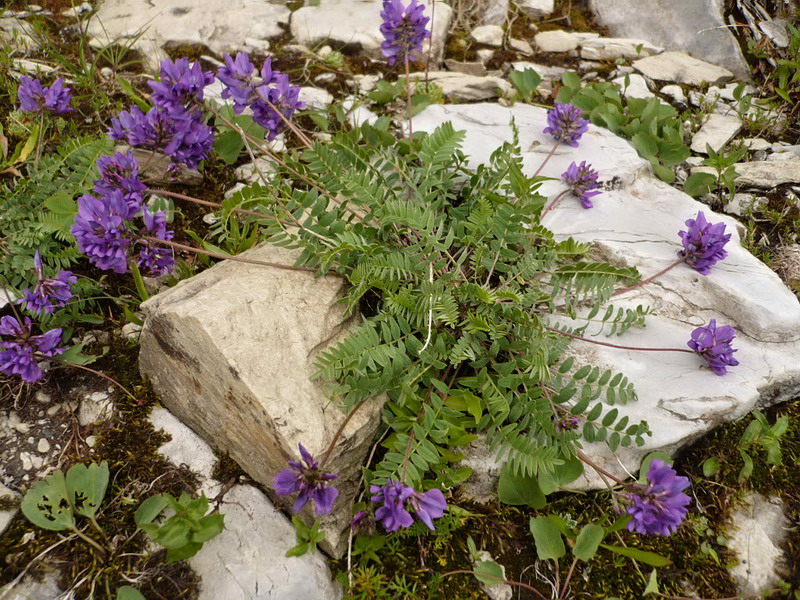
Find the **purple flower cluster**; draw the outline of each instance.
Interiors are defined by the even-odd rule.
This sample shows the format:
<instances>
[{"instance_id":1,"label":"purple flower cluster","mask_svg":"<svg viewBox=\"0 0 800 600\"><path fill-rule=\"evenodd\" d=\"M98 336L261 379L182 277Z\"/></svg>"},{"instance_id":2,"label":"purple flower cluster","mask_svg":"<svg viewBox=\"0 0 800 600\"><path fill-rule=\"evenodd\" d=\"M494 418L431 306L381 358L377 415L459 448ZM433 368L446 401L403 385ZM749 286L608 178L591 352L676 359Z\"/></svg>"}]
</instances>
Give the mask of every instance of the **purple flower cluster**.
<instances>
[{"instance_id":1,"label":"purple flower cluster","mask_svg":"<svg viewBox=\"0 0 800 600\"><path fill-rule=\"evenodd\" d=\"M98 198L87 194L78 199L78 213L70 232L75 236L79 250L86 255L91 263L103 270L111 270L117 273L126 273L129 265L128 261L138 245L143 248L135 260L138 266L148 269L151 274L157 276L171 271L175 263L172 248L159 246L151 240L143 238L147 236L167 241L172 239L172 232L166 230L166 221L163 212L152 214L146 207L130 205L121 189L114 189ZM141 215L145 226L134 225L134 219Z\"/></svg>"},{"instance_id":2,"label":"purple flower cluster","mask_svg":"<svg viewBox=\"0 0 800 600\"><path fill-rule=\"evenodd\" d=\"M290 84L288 75L272 69L271 59L267 58L262 67L259 78L248 54L239 52L235 58L224 54L225 66L218 68L217 76L225 87L222 94L222 98L232 98L234 102L234 113L239 114L249 106L253 113L253 120L266 130L268 140L272 141L284 127L286 120L290 120L296 111L304 107L304 103L298 100L300 88Z\"/></svg>"},{"instance_id":3,"label":"purple flower cluster","mask_svg":"<svg viewBox=\"0 0 800 600\"><path fill-rule=\"evenodd\" d=\"M71 286L77 282L77 278L70 271L64 270L59 271L55 278L44 278L40 252L36 251L34 258L34 265L37 273L38 283L31 289L24 290L24 297L17 302L23 304L26 309L39 314L43 313L52 314L56 309L64 306L73 297Z\"/></svg>"},{"instance_id":4,"label":"purple flower cluster","mask_svg":"<svg viewBox=\"0 0 800 600\"><path fill-rule=\"evenodd\" d=\"M733 353L737 351L730 346L735 337L735 329L728 325L717 328L716 319L712 319L707 326L698 327L691 333L691 339L687 344L691 349L705 359L711 369L718 375L723 375L727 372L726 367L738 366L739 362L733 357Z\"/></svg>"},{"instance_id":5,"label":"purple flower cluster","mask_svg":"<svg viewBox=\"0 0 800 600\"><path fill-rule=\"evenodd\" d=\"M547 116L548 126L542 131L553 136L557 141L565 143L573 147L577 147L580 139L588 130L589 121L582 118L582 113L581 109L569 104L556 103L553 109L548 110Z\"/></svg>"},{"instance_id":6,"label":"purple flower cluster","mask_svg":"<svg viewBox=\"0 0 800 600\"><path fill-rule=\"evenodd\" d=\"M71 98L71 89L64 86L63 78L59 78L49 87L43 87L39 80L23 76L20 80L18 95L21 110L38 113L45 112L56 114L63 114L71 110L69 106Z\"/></svg>"},{"instance_id":7,"label":"purple flower cluster","mask_svg":"<svg viewBox=\"0 0 800 600\"><path fill-rule=\"evenodd\" d=\"M383 9L380 15L383 20L380 30L386 40L381 45L381 50L389 66L393 66L398 60L404 61L410 58L411 52L422 52L422 47L424 40L431 37L431 33L426 28L430 18L422 15L426 6L417 4L417 0L412 0L406 8L401 0L384 0Z\"/></svg>"},{"instance_id":8,"label":"purple flower cluster","mask_svg":"<svg viewBox=\"0 0 800 600\"><path fill-rule=\"evenodd\" d=\"M203 72L199 64L190 65L187 59L166 60L161 63L161 82L148 82L154 92L152 98L155 106L146 113L136 106L132 106L111 120L111 127L108 132L112 139L124 141L130 145L164 153L172 158L175 163L194 168L207 157L213 146L213 129L204 123L203 114L199 107L203 94L203 87L214 80L211 72Z\"/></svg>"},{"instance_id":9,"label":"purple flower cluster","mask_svg":"<svg viewBox=\"0 0 800 600\"><path fill-rule=\"evenodd\" d=\"M5 316L0 319L0 371L9 375L20 376L25 382L32 383L39 381L43 375L43 371L37 359L51 357L64 352L62 348L57 347L61 339L62 330L58 328L50 330L40 335L31 335L32 320L24 316L22 324L11 316Z\"/></svg>"},{"instance_id":10,"label":"purple flower cluster","mask_svg":"<svg viewBox=\"0 0 800 600\"><path fill-rule=\"evenodd\" d=\"M674 532L686 516L691 498L682 492L690 485L688 477L678 476L674 469L659 459L652 459L646 477L648 482L646 486L637 486L635 491L625 495L633 502L626 510L633 517L627 526L628 530L644 534L668 535Z\"/></svg>"},{"instance_id":11,"label":"purple flower cluster","mask_svg":"<svg viewBox=\"0 0 800 600\"><path fill-rule=\"evenodd\" d=\"M375 513L375 519L381 522L386 532L392 532L412 525L414 521L407 508L413 510L417 517L421 521L430 529L434 529L432 520L441 517L448 508L443 493L437 489L432 489L424 493L416 492L413 487L405 486L399 482L389 479L384 486L372 485L369 490L373 495L370 500L376 504L380 504Z\"/></svg>"},{"instance_id":12,"label":"purple flower cluster","mask_svg":"<svg viewBox=\"0 0 800 600\"><path fill-rule=\"evenodd\" d=\"M143 207L143 193L147 188L139 178L139 163L130 151L125 154L118 152L111 157L103 156L96 161L102 179L94 181L94 192L101 196L111 195L116 191L121 192L130 210L135 214Z\"/></svg>"},{"instance_id":13,"label":"purple flower cluster","mask_svg":"<svg viewBox=\"0 0 800 600\"><path fill-rule=\"evenodd\" d=\"M727 257L727 251L723 248L730 239L732 234L725 234L725 223L710 224L701 210L695 219L688 219L685 223L688 230L678 232L684 248L680 255L686 257L685 263L704 275L708 275L711 266Z\"/></svg>"},{"instance_id":14,"label":"purple flower cluster","mask_svg":"<svg viewBox=\"0 0 800 600\"><path fill-rule=\"evenodd\" d=\"M584 160L580 165L573 161L562 175L562 180L569 185L571 190L580 200L583 207L587 209L592 208L593 204L590 199L602 193L596 189L599 187L598 180L598 172L592 169L591 164L587 164Z\"/></svg>"},{"instance_id":15,"label":"purple flower cluster","mask_svg":"<svg viewBox=\"0 0 800 600\"><path fill-rule=\"evenodd\" d=\"M331 513L333 504L339 493L337 489L328 482L339 477L335 474L321 472L318 463L302 444L299 445L302 462L294 461L289 461L289 468L280 471L274 478L274 488L277 494L284 496L298 493L294 509L295 513L300 511L310 500L314 501L316 513L320 515Z\"/></svg>"}]
</instances>

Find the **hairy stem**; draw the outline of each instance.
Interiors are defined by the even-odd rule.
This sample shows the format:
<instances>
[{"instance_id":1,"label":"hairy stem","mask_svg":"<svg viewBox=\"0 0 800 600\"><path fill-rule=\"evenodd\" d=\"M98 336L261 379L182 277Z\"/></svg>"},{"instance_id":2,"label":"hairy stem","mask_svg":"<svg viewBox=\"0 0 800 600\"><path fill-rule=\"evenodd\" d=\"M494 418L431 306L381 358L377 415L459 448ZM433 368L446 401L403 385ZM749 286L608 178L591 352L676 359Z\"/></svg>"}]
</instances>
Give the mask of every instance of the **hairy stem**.
<instances>
[{"instance_id":1,"label":"hairy stem","mask_svg":"<svg viewBox=\"0 0 800 600\"><path fill-rule=\"evenodd\" d=\"M562 330L548 326L544 326L547 330L575 339L598 345L619 349L640 351L659 352L682 352L695 354L694 350L679 348L667 348L645 347L639 347L620 345L590 339Z\"/></svg>"},{"instance_id":2,"label":"hairy stem","mask_svg":"<svg viewBox=\"0 0 800 600\"><path fill-rule=\"evenodd\" d=\"M561 142L558 139L552 148L538 168L532 177L537 177L555 153Z\"/></svg>"}]
</instances>

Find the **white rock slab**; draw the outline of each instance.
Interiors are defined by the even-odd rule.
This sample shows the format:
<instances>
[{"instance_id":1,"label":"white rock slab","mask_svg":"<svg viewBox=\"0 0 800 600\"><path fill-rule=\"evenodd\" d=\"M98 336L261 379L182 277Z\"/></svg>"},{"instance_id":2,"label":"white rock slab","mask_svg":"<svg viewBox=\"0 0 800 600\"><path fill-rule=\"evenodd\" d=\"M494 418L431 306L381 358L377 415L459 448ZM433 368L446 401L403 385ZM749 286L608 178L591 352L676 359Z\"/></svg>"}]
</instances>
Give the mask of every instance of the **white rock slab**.
<instances>
[{"instance_id":1,"label":"white rock slab","mask_svg":"<svg viewBox=\"0 0 800 600\"><path fill-rule=\"evenodd\" d=\"M246 39L258 41L271 39L284 33L283 25L289 24L290 9L283 3L275 3L263 0L172 0L157 2L150 0L105 0L89 23L88 33L96 42L105 45L118 41L132 40L141 35L134 44L149 60L152 66L156 66L163 55L163 48L171 44L195 44L205 46L216 53L257 50L246 43Z\"/></svg>"},{"instance_id":2,"label":"white rock slab","mask_svg":"<svg viewBox=\"0 0 800 600\"><path fill-rule=\"evenodd\" d=\"M779 161L756 161L737 163L735 167L737 174L736 183L741 185L768 189L786 183L800 183L800 157L787 160Z\"/></svg>"},{"instance_id":3,"label":"white rock slab","mask_svg":"<svg viewBox=\"0 0 800 600\"><path fill-rule=\"evenodd\" d=\"M696 134L692 137L691 147L692 151L702 154L707 154L707 145L710 145L713 150L717 152L722 148L742 129L743 125L742 121L736 116L712 113Z\"/></svg>"},{"instance_id":4,"label":"white rock slab","mask_svg":"<svg viewBox=\"0 0 800 600\"><path fill-rule=\"evenodd\" d=\"M686 103L687 98L683 90L679 85L673 84L663 86L659 91L673 99L671 100L676 103Z\"/></svg>"},{"instance_id":5,"label":"white rock slab","mask_svg":"<svg viewBox=\"0 0 800 600\"><path fill-rule=\"evenodd\" d=\"M681 52L665 52L658 55L639 59L633 63L633 67L642 74L651 79L689 85L699 86L705 83L716 84L727 82L733 78L733 73L727 69L699 60Z\"/></svg>"},{"instance_id":6,"label":"white rock slab","mask_svg":"<svg viewBox=\"0 0 800 600\"><path fill-rule=\"evenodd\" d=\"M728 546L738 554L740 562L730 570L731 577L739 584L739 592L747 596L758 596L774 587L781 579L775 571L783 559L783 553L780 547L788 532L790 524L784 513L782 503L779 498L767 499L758 494L752 494L744 499L745 505L732 515L732 536Z\"/></svg>"},{"instance_id":7,"label":"white rock slab","mask_svg":"<svg viewBox=\"0 0 800 600\"><path fill-rule=\"evenodd\" d=\"M323 454L346 415L327 397L322 383L310 380L316 353L346 336L353 319L345 319L338 301L344 284L338 276L315 278L311 273L226 261L156 296L143 305L147 320L141 335L139 364L142 374L151 380L164 406L212 446L229 454L254 480L271 489L273 476L285 467L288 460L297 460L298 443L303 443L314 456ZM348 422L327 466L340 476L336 483L340 491L333 514L323 520L327 538L325 549L337 555L343 549L340 534L349 524L351 503L355 495L361 466L379 422L380 402L365 404ZM265 245L247 253L247 258L287 265L293 265L298 253ZM313 521L310 505L302 514Z\"/></svg>"},{"instance_id":8,"label":"white rock slab","mask_svg":"<svg viewBox=\"0 0 800 600\"><path fill-rule=\"evenodd\" d=\"M641 448L621 448L616 456L632 472L646 453L657 449L673 452L721 424L741 417L755 407L777 403L796 394L800 386L800 303L776 275L741 246L737 221L712 212L704 205L655 178L648 165L627 141L592 125L577 149L560 146L542 174L558 178L572 161L586 160L598 170L601 182L613 181L613 187L594 199L595 209L584 210L575 199L565 198L547 217L545 223L560 239L569 236L594 245L602 255L616 264L636 267L646 277L674 261L681 246L677 232L684 227L684 221L703 210L712 222L724 221L733 237L727 247L730 256L705 277L685 266L671 270L651 284L618 297L617 306L649 305L657 310L644 329L633 329L612 341L629 346L685 348L692 330L713 318L735 327L738 365L722 378L713 374L700 358L690 353L645 353L607 348L576 341L571 350L583 361L624 373L635 384L639 399L619 409L633 421L647 420L653 432ZM456 129L467 129L464 151L472 168L485 161L499 145L513 138L509 124L513 118L519 130L524 168L532 174L552 147L552 139L541 132L546 123L546 110L520 103L509 109L495 104L433 105L414 118L415 130L431 131L443 121L452 121ZM625 472L603 444L589 447L600 465L621 475ZM543 183L541 191L550 198L564 188L558 180ZM597 479L583 481L580 485L601 487Z\"/></svg>"},{"instance_id":9,"label":"white rock slab","mask_svg":"<svg viewBox=\"0 0 800 600\"><path fill-rule=\"evenodd\" d=\"M515 2L520 9L526 14L531 17L542 17L550 15L554 10L554 0L515 0Z\"/></svg>"},{"instance_id":10,"label":"white rock slab","mask_svg":"<svg viewBox=\"0 0 800 600\"><path fill-rule=\"evenodd\" d=\"M656 46L645 40L629 38L599 38L588 40L581 42L581 57L590 60L614 60L622 58L627 59L633 59L652 56L663 52L663 48Z\"/></svg>"},{"instance_id":11,"label":"white rock slab","mask_svg":"<svg viewBox=\"0 0 800 600\"><path fill-rule=\"evenodd\" d=\"M646 80L641 75L635 74L629 74L613 79L612 82L618 84L622 90L624 97L646 99L656 97L649 89Z\"/></svg>"},{"instance_id":12,"label":"white rock slab","mask_svg":"<svg viewBox=\"0 0 800 600\"><path fill-rule=\"evenodd\" d=\"M301 7L292 14L290 26L292 35L298 43L313 47L328 43L335 46L357 47L376 59L383 59L379 46L385 40L380 32L382 0L320 0L318 5ZM431 41L432 45L431 63L440 64L444 54L444 47L453 10L443 2L436 2L433 17ZM421 61L427 61L428 41L423 45L423 53L415 58ZM420 2L426 6L424 14L430 18L432 10L427 2Z\"/></svg>"},{"instance_id":13,"label":"white rock slab","mask_svg":"<svg viewBox=\"0 0 800 600\"><path fill-rule=\"evenodd\" d=\"M481 77L446 71L433 71L428 73L428 79L440 87L445 97L454 100L466 100L470 101L485 100L499 96L504 96L510 93L513 88L507 80L494 76L485 76ZM425 73L412 73L411 78L415 80L421 80L425 79Z\"/></svg>"},{"instance_id":14,"label":"white rock slab","mask_svg":"<svg viewBox=\"0 0 800 600\"><path fill-rule=\"evenodd\" d=\"M498 47L502 46L504 33L503 28L498 25L485 25L474 28L470 33L469 36L475 42L493 47Z\"/></svg>"},{"instance_id":15,"label":"white rock slab","mask_svg":"<svg viewBox=\"0 0 800 600\"><path fill-rule=\"evenodd\" d=\"M577 49L582 40L578 36L573 33L560 30L549 31L537 33L534 37L535 46L542 52L567 52Z\"/></svg>"},{"instance_id":16,"label":"white rock slab","mask_svg":"<svg viewBox=\"0 0 800 600\"><path fill-rule=\"evenodd\" d=\"M716 0L590 0L590 4L600 23L608 28L613 35L623 37L643 38L659 46L688 53L699 58L731 70L740 78L749 78L750 69L745 61L738 43L723 16L722 1Z\"/></svg>"}]
</instances>

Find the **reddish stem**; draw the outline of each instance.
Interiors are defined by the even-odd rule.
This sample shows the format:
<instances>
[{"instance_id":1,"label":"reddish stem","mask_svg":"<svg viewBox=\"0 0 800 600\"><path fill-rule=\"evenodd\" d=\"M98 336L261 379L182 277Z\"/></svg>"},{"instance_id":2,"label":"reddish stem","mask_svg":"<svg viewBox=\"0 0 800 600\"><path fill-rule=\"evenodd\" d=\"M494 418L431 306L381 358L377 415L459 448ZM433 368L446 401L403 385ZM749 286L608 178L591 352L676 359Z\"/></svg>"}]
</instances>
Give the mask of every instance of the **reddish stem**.
<instances>
[{"instance_id":1,"label":"reddish stem","mask_svg":"<svg viewBox=\"0 0 800 600\"><path fill-rule=\"evenodd\" d=\"M337 442L343 433L345 428L352 418L355 413L367 400L363 400L356 404L353 408L346 416L335 433L324 455L319 464L319 468L322 469L329 459Z\"/></svg>"},{"instance_id":2,"label":"reddish stem","mask_svg":"<svg viewBox=\"0 0 800 600\"><path fill-rule=\"evenodd\" d=\"M558 139L552 148L538 168L532 177L537 177L541 172L545 166L552 157L562 141L559 140Z\"/></svg>"},{"instance_id":3,"label":"reddish stem","mask_svg":"<svg viewBox=\"0 0 800 600\"><path fill-rule=\"evenodd\" d=\"M632 290L647 284L670 270L676 266L686 261L686 256L677 260L655 274L628 287L617 290L611 294L612 297Z\"/></svg>"},{"instance_id":4,"label":"reddish stem","mask_svg":"<svg viewBox=\"0 0 800 600\"><path fill-rule=\"evenodd\" d=\"M562 197L571 191L570 189L567 189L558 194L545 208L542 212L540 216L540 222L544 217L556 204Z\"/></svg>"},{"instance_id":5,"label":"reddish stem","mask_svg":"<svg viewBox=\"0 0 800 600\"><path fill-rule=\"evenodd\" d=\"M665 348L643 347L639 347L619 345L590 339L562 330L554 328L549 326L545 326L545 329L575 339L598 345L619 349L640 351L659 352L683 352L695 354L694 350L678 348Z\"/></svg>"}]
</instances>

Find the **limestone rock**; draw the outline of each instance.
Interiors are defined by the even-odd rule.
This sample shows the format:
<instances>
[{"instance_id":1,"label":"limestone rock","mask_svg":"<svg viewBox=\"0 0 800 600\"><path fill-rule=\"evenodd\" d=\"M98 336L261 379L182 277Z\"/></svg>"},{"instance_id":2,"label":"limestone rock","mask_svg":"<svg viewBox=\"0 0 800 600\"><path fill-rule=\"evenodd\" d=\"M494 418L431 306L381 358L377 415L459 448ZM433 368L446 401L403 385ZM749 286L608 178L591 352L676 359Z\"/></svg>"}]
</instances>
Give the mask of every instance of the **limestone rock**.
<instances>
[{"instance_id":1,"label":"limestone rock","mask_svg":"<svg viewBox=\"0 0 800 600\"><path fill-rule=\"evenodd\" d=\"M644 40L628 38L600 38L585 41L581 43L581 57L585 59L594 60L614 60L622 58L628 59L632 59L656 55L662 52L663 48L658 47Z\"/></svg>"},{"instance_id":2,"label":"limestone rock","mask_svg":"<svg viewBox=\"0 0 800 600\"><path fill-rule=\"evenodd\" d=\"M18 506L4 506L10 502L17 502L21 501L21 495L0 483L0 502L3 506L0 510L0 534L2 534L14 518L18 511Z\"/></svg>"},{"instance_id":3,"label":"limestone rock","mask_svg":"<svg viewBox=\"0 0 800 600\"><path fill-rule=\"evenodd\" d=\"M119 40L132 42L141 32L141 37L133 43L148 58L152 66L156 66L164 55L163 48L173 45L190 44L206 47L217 54L254 50L245 43L246 39L258 41L267 40L282 35L284 30L280 25L289 23L290 9L283 3L276 3L260 0L174 0L168 4L146 0L105 0L89 23L88 33L98 44L107 45Z\"/></svg>"},{"instance_id":4,"label":"limestone rock","mask_svg":"<svg viewBox=\"0 0 800 600\"><path fill-rule=\"evenodd\" d=\"M429 79L441 88L445 97L454 100L483 100L506 95L513 89L510 83L505 79L494 76L488 76L480 77L445 71L433 71L427 74ZM425 73L412 73L410 78L418 80L424 79Z\"/></svg>"},{"instance_id":5,"label":"limestone rock","mask_svg":"<svg viewBox=\"0 0 800 600\"><path fill-rule=\"evenodd\" d=\"M384 39L380 32L382 0L320 0L319 4L312 6L305 6L292 13L290 26L292 35L298 43L311 47L326 43L336 47L359 48L374 58L384 60L380 50L380 45ZM444 2L436 2L432 34L432 63L438 65L443 59L445 43L453 10ZM423 53L416 58L422 61L427 60L428 41L423 45ZM424 14L431 17L431 7L426 3L420 3L426 6Z\"/></svg>"},{"instance_id":6,"label":"limestone rock","mask_svg":"<svg viewBox=\"0 0 800 600\"><path fill-rule=\"evenodd\" d=\"M492 0L488 5L483 13L481 20L481 25L504 25L508 16L509 0Z\"/></svg>"},{"instance_id":7,"label":"limestone rock","mask_svg":"<svg viewBox=\"0 0 800 600\"><path fill-rule=\"evenodd\" d=\"M320 552L308 553L300 557L285 557L286 551L296 544L294 527L285 516L275 509L266 497L254 486L237 485L225 494L225 503L221 509L225 516L225 530L207 543L188 563L203 578L199 600L290 600L296 599L337 600L343 596L340 587L333 582L324 557Z\"/></svg>"},{"instance_id":8,"label":"limestone rock","mask_svg":"<svg viewBox=\"0 0 800 600\"><path fill-rule=\"evenodd\" d=\"M614 305L632 308L646 304L658 313L647 318L647 328L630 330L614 342L630 346L684 348L693 329L715 319L736 329L736 357L741 363L722 378L713 374L699 357L690 353L637 353L575 341L569 348L580 364L591 364L625 374L634 384L639 399L617 408L633 422L647 420L653 433L642 447L620 448L616 454L628 470L634 471L645 454L656 449L673 453L719 425L740 418L756 406L765 407L795 396L800 388L800 302L774 273L741 246L737 221L711 212L708 207L654 177L647 162L640 157L630 143L604 129L590 125L578 148L558 147L541 175L557 178L573 160L586 160L599 172L601 181L614 183L594 200L594 209L584 210L574 198L565 198L544 220L559 240L569 237L592 244L600 255L620 266L633 266L646 277L674 261L681 246L677 232L685 227L683 222L703 210L711 222L725 222L732 236L726 260L717 264L708 276L702 276L688 267L675 268L658 278L657 283L620 295ZM450 120L457 130L467 130L463 150L473 168L484 162L499 145L512 139L511 118L519 130L525 172L532 174L552 148L553 140L541 132L546 121L546 109L520 104L507 108L494 104L432 105L414 118L414 130L431 132L442 122ZM625 474L604 445L590 444L587 448L599 465L617 474ZM551 197L563 190L563 183L555 180L542 183L541 194ZM584 478L573 485L603 487L598 478Z\"/></svg>"},{"instance_id":9,"label":"limestone rock","mask_svg":"<svg viewBox=\"0 0 800 600\"><path fill-rule=\"evenodd\" d=\"M631 98L640 98L644 99L656 97L649 89L646 81L641 75L635 74L630 74L613 79L612 82L618 84L622 90L623 96Z\"/></svg>"},{"instance_id":10,"label":"limestone rock","mask_svg":"<svg viewBox=\"0 0 800 600\"><path fill-rule=\"evenodd\" d=\"M248 162L235 169L234 174L238 182L253 183L261 180L261 176L268 177L275 169L275 165L272 160L264 157L256 157L255 162Z\"/></svg>"},{"instance_id":11,"label":"limestone rock","mask_svg":"<svg viewBox=\"0 0 800 600\"><path fill-rule=\"evenodd\" d=\"M130 150L141 166L140 171L140 176L150 181L151 185L176 184L181 184L189 186L197 186L203 182L203 175L194 169L181 168L177 170L171 170L172 160L166 155L153 151L121 145L114 148L115 152L126 152Z\"/></svg>"},{"instance_id":12,"label":"limestone rock","mask_svg":"<svg viewBox=\"0 0 800 600\"><path fill-rule=\"evenodd\" d=\"M724 212L735 215L741 217L747 216L748 212L752 210L756 210L766 203L766 198L757 198L754 194L740 193L736 193L730 201L724 205Z\"/></svg>"},{"instance_id":13,"label":"limestone rock","mask_svg":"<svg viewBox=\"0 0 800 600\"><path fill-rule=\"evenodd\" d=\"M334 275L316 279L311 273L230 261L225 261L142 304L147 319L141 335L140 370L150 380L164 405L212 446L229 454L255 480L271 489L273 476L285 467L288 460L296 460L301 441L313 455L321 456L346 416L326 395L321 382L309 380L314 371L313 361L318 352L345 337L353 322L344 318L338 302L344 282ZM350 510L362 464L379 421L380 405L377 401L365 404L348 423L328 463L330 470L339 474L338 487L340 491L334 514L324 519L327 540L325 548L336 555L342 550L340 532L349 525ZM295 263L297 252L266 246L249 251L243 257L289 266ZM310 507L302 514L313 520Z\"/></svg>"},{"instance_id":14,"label":"limestone rock","mask_svg":"<svg viewBox=\"0 0 800 600\"><path fill-rule=\"evenodd\" d=\"M113 413L113 405L107 392L100 391L89 394L80 402L79 415L78 417L80 425L86 426L109 419Z\"/></svg>"},{"instance_id":15,"label":"limestone rock","mask_svg":"<svg viewBox=\"0 0 800 600\"><path fill-rule=\"evenodd\" d=\"M0 600L58 600L62 598L63 590L61 590L58 584L58 578L56 573L48 572L40 581L28 576L24 578L21 582L15 585L9 584L0 588Z\"/></svg>"},{"instance_id":16,"label":"limestone rock","mask_svg":"<svg viewBox=\"0 0 800 600\"><path fill-rule=\"evenodd\" d=\"M726 145L741 129L743 125L742 121L736 116L728 116L712 113L697 133L693 136L691 144L691 150L697 153L706 154L708 144L716 152Z\"/></svg>"},{"instance_id":17,"label":"limestone rock","mask_svg":"<svg viewBox=\"0 0 800 600\"><path fill-rule=\"evenodd\" d=\"M590 4L600 23L608 28L614 36L641 38L668 49L685 52L709 62L726 68L741 78L749 78L750 70L743 56L738 43L724 19L721 0L637 0L633 2L626 0L590 0Z\"/></svg>"},{"instance_id":18,"label":"limestone rock","mask_svg":"<svg viewBox=\"0 0 800 600\"><path fill-rule=\"evenodd\" d=\"M318 88L305 86L300 88L298 99L305 103L308 108L324 109L332 103L334 99L332 94L326 90Z\"/></svg>"},{"instance_id":19,"label":"limestone rock","mask_svg":"<svg viewBox=\"0 0 800 600\"><path fill-rule=\"evenodd\" d=\"M789 522L784 514L781 501L777 498L768 500L758 494L753 494L745 498L745 506L737 510L732 517L732 538L728 546L739 555L740 562L730 570L731 577L740 585L739 592L747 596L758 596L772 588L780 579L775 570L782 560L783 554L780 546L789 528Z\"/></svg>"},{"instance_id":20,"label":"limestone rock","mask_svg":"<svg viewBox=\"0 0 800 600\"><path fill-rule=\"evenodd\" d=\"M665 52L661 54L640 59L632 63L635 69L650 79L697 86L707 83L712 84L723 83L733 78L733 73L727 69L696 59L682 52Z\"/></svg>"},{"instance_id":21,"label":"limestone rock","mask_svg":"<svg viewBox=\"0 0 800 600\"><path fill-rule=\"evenodd\" d=\"M475 42L493 47L498 47L502 46L504 33L503 28L497 25L485 25L474 28L470 33L469 36Z\"/></svg>"},{"instance_id":22,"label":"limestone rock","mask_svg":"<svg viewBox=\"0 0 800 600\"><path fill-rule=\"evenodd\" d=\"M679 85L670 84L663 86L660 90L660 92L670 97L674 103L680 103L684 104L687 102L687 98L682 89Z\"/></svg>"},{"instance_id":23,"label":"limestone rock","mask_svg":"<svg viewBox=\"0 0 800 600\"><path fill-rule=\"evenodd\" d=\"M495 500L497 496L496 492L502 463L496 459L495 453L490 450L485 435L479 435L475 440L461 450L464 457L458 464L458 468L469 468L473 470L473 474L465 481L459 485L460 493L469 500L475 502L483 504L489 503Z\"/></svg>"},{"instance_id":24,"label":"limestone rock","mask_svg":"<svg viewBox=\"0 0 800 600\"><path fill-rule=\"evenodd\" d=\"M495 583L489 584L485 583L481 583L482 588L490 600L512 600L513 596L513 589L509 584L501 583ZM489 552L481 550L476 558L475 564L482 561L487 562L492 562L495 560ZM504 579L506 575L505 565L500 565L501 575Z\"/></svg>"},{"instance_id":25,"label":"limestone rock","mask_svg":"<svg viewBox=\"0 0 800 600\"><path fill-rule=\"evenodd\" d=\"M792 158L792 159L775 162L771 161L757 161L737 163L735 166L737 174L736 183L740 185L769 189L785 183L800 183L800 158Z\"/></svg>"},{"instance_id":26,"label":"limestone rock","mask_svg":"<svg viewBox=\"0 0 800 600\"><path fill-rule=\"evenodd\" d=\"M531 17L544 17L550 15L554 10L554 0L515 0L518 7L526 14Z\"/></svg>"},{"instance_id":27,"label":"limestone rock","mask_svg":"<svg viewBox=\"0 0 800 600\"><path fill-rule=\"evenodd\" d=\"M509 38L509 47L513 50L526 55L531 55L534 51L531 45L527 41L515 38Z\"/></svg>"},{"instance_id":28,"label":"limestone rock","mask_svg":"<svg viewBox=\"0 0 800 600\"><path fill-rule=\"evenodd\" d=\"M567 52L577 49L581 41L579 37L573 33L560 30L549 31L537 33L534 37L534 42L539 51L546 52Z\"/></svg>"},{"instance_id":29,"label":"limestone rock","mask_svg":"<svg viewBox=\"0 0 800 600\"><path fill-rule=\"evenodd\" d=\"M487 72L486 68L482 62L462 62L451 59L445 59L445 66L451 71L473 76L485 76Z\"/></svg>"}]
</instances>

